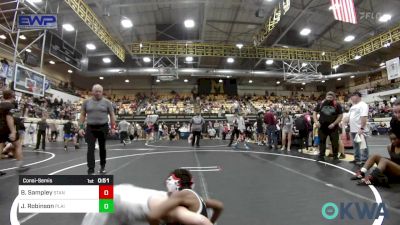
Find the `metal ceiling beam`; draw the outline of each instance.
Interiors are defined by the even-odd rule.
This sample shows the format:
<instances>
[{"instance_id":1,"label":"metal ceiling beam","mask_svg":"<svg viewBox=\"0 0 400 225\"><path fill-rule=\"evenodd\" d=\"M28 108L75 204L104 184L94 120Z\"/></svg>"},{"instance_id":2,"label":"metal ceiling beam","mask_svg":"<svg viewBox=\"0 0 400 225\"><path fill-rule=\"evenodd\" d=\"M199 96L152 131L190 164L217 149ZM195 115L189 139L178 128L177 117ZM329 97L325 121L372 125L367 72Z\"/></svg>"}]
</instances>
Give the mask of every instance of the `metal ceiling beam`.
<instances>
[{"instance_id":1,"label":"metal ceiling beam","mask_svg":"<svg viewBox=\"0 0 400 225\"><path fill-rule=\"evenodd\" d=\"M205 1L207 2L203 3L202 14L201 33L200 31L200 40L204 40L206 27L207 23L207 19L208 13L207 9L208 5L208 0ZM202 65L201 64L201 59L203 58L199 57L198 62L198 66Z\"/></svg>"},{"instance_id":2,"label":"metal ceiling beam","mask_svg":"<svg viewBox=\"0 0 400 225\"><path fill-rule=\"evenodd\" d=\"M208 23L226 23L230 24L234 22L237 25L250 25L261 26L263 23L248 22L244 21L234 21L236 22L229 20L207 20Z\"/></svg>"},{"instance_id":3,"label":"metal ceiling beam","mask_svg":"<svg viewBox=\"0 0 400 225\"><path fill-rule=\"evenodd\" d=\"M133 1L128 3L114 4L113 4L109 7L116 8L139 7L143 7L155 5L171 5L192 4L199 4L208 2L210 0L168 0L161 2L157 1L157 2L146 0L142 2L137 2ZM241 0L232 0L226 1L218 0L218 2L219 2L232 5L239 5L241 4ZM260 7L253 5L255 4L247 4L246 7L249 8L256 9Z\"/></svg>"},{"instance_id":4,"label":"metal ceiling beam","mask_svg":"<svg viewBox=\"0 0 400 225\"><path fill-rule=\"evenodd\" d=\"M274 42L272 45L273 46L277 45L279 42L287 33L296 23L307 11L311 6L314 1L317 1L315 0L310 0L307 4L302 10L291 23L280 35Z\"/></svg>"},{"instance_id":5,"label":"metal ceiling beam","mask_svg":"<svg viewBox=\"0 0 400 225\"><path fill-rule=\"evenodd\" d=\"M336 25L340 22L342 21L335 20L327 26L319 35L316 35L316 38L311 42L310 46L314 45L321 37L326 36L324 35L328 32ZM356 8L364 1L362 0L358 1L360 2L355 3L355 8Z\"/></svg>"},{"instance_id":6,"label":"metal ceiling beam","mask_svg":"<svg viewBox=\"0 0 400 225\"><path fill-rule=\"evenodd\" d=\"M153 55L164 56L168 55L187 56L193 56L198 57L202 56L221 57L251 58L255 58L257 59L262 58L309 61L332 61L336 58L336 54L332 52L326 52L322 55L322 51L309 50L305 49L279 48L268 48L245 46L239 50L235 45L229 44L201 43L188 43L166 42L141 42L137 43L130 44L130 50L133 55Z\"/></svg>"},{"instance_id":7,"label":"metal ceiling beam","mask_svg":"<svg viewBox=\"0 0 400 225\"><path fill-rule=\"evenodd\" d=\"M85 22L88 27L92 29L95 34L103 41L105 45L109 47L114 54L122 61L125 61L125 50L123 46L119 42L113 38L106 28L101 22L100 20L89 6L82 0L64 0L66 4L70 6L73 11Z\"/></svg>"},{"instance_id":8,"label":"metal ceiling beam","mask_svg":"<svg viewBox=\"0 0 400 225\"><path fill-rule=\"evenodd\" d=\"M392 44L396 42L400 41L400 24L386 32L380 34L371 38L365 42L351 48L342 54L341 54L332 62L332 66L336 66L344 64L350 61L354 60L356 55L360 56L364 56L371 53L376 51L382 48L388 47L387 44Z\"/></svg>"},{"instance_id":9,"label":"metal ceiling beam","mask_svg":"<svg viewBox=\"0 0 400 225\"><path fill-rule=\"evenodd\" d=\"M259 32L254 35L253 40L255 46L260 46L269 36L272 32L272 31L277 25L281 19L287 12L290 8L290 0L284 0L282 5L281 7L280 2L277 7L276 6L273 12L273 15L268 18L265 22L263 26L260 30Z\"/></svg>"}]
</instances>

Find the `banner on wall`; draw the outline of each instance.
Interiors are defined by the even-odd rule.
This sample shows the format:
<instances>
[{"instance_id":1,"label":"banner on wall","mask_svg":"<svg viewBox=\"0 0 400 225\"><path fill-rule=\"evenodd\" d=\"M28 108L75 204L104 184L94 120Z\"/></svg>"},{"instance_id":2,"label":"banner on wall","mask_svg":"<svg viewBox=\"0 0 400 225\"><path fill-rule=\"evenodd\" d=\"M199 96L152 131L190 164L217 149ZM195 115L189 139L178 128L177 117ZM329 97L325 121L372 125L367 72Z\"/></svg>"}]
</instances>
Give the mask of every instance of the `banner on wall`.
<instances>
[{"instance_id":1,"label":"banner on wall","mask_svg":"<svg viewBox=\"0 0 400 225\"><path fill-rule=\"evenodd\" d=\"M222 94L231 95L229 96L237 95L237 84L236 79L208 79L204 78L198 80L198 94L201 95L218 94Z\"/></svg>"},{"instance_id":2,"label":"banner on wall","mask_svg":"<svg viewBox=\"0 0 400 225\"><path fill-rule=\"evenodd\" d=\"M395 58L386 62L386 67L388 76L388 80L390 80L400 78L400 62L399 58Z\"/></svg>"}]
</instances>

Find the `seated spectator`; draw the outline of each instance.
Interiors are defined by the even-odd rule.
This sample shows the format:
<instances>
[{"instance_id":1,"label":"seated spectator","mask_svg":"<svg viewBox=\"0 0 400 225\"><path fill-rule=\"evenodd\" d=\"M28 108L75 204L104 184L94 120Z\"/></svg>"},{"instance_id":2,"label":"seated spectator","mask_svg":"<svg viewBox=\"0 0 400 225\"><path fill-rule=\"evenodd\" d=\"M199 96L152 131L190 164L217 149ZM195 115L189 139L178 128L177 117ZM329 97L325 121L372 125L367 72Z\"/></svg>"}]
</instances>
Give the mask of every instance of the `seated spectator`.
<instances>
[{"instance_id":1,"label":"seated spectator","mask_svg":"<svg viewBox=\"0 0 400 225\"><path fill-rule=\"evenodd\" d=\"M357 174L350 179L352 180L361 180L356 183L362 185L375 185L388 186L390 179L396 179L400 178L400 138L394 134L393 130L389 131L389 136L391 143L387 148L388 153L391 158L386 158L376 154L369 157L367 161L364 165L360 170L355 173ZM375 163L377 166L367 177L366 174L368 171Z\"/></svg>"}]
</instances>

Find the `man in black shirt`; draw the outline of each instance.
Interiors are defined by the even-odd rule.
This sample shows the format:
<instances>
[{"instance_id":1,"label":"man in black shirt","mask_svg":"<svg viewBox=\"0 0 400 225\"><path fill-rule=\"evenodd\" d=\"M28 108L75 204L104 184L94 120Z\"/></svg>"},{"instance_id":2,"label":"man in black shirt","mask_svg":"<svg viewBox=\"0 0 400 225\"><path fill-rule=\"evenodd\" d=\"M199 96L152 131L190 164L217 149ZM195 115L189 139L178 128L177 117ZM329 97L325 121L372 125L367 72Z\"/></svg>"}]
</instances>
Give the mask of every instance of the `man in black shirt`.
<instances>
[{"instance_id":1,"label":"man in black shirt","mask_svg":"<svg viewBox=\"0 0 400 225\"><path fill-rule=\"evenodd\" d=\"M10 142L13 146L14 156L16 158L16 162L17 170L21 172L29 168L23 165L23 159L21 142L19 142L19 135L18 135L13 116L13 111L15 107L13 103L14 95L13 91L9 90L3 90L3 100L0 104L0 152L2 152L5 146L6 142ZM4 175L5 173L0 171L0 175Z\"/></svg>"},{"instance_id":2,"label":"man in black shirt","mask_svg":"<svg viewBox=\"0 0 400 225\"><path fill-rule=\"evenodd\" d=\"M36 148L33 150L38 150L40 145L40 141L42 141L42 150L45 151L46 135L46 131L49 127L49 126L46 121L46 118L44 117L42 117L42 120L37 123L37 137Z\"/></svg>"},{"instance_id":3,"label":"man in black shirt","mask_svg":"<svg viewBox=\"0 0 400 225\"><path fill-rule=\"evenodd\" d=\"M325 100L318 104L313 114L313 118L316 123L317 128L319 128L320 147L320 151L318 161L325 161L326 140L329 135L332 145L333 157L334 162L338 162L338 154L339 138L338 125L342 119L343 114L343 110L341 105L335 100L336 96L334 92L327 92ZM321 115L320 116L318 121L317 114Z\"/></svg>"}]
</instances>

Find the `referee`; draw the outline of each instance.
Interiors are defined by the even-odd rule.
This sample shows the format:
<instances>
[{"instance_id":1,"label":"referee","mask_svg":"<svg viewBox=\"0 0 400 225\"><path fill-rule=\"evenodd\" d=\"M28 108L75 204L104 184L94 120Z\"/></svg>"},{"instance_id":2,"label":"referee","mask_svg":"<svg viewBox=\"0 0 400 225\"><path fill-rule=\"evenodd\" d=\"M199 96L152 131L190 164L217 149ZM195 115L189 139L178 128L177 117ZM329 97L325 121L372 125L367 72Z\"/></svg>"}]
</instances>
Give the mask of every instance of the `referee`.
<instances>
[{"instance_id":1,"label":"referee","mask_svg":"<svg viewBox=\"0 0 400 225\"><path fill-rule=\"evenodd\" d=\"M100 167L99 173L106 173L105 167L106 161L106 150L105 146L107 134L109 133L109 127L108 123L110 117L111 123L111 131L114 135L116 126L115 121L115 116L112 104L109 100L103 97L103 86L97 84L92 87L92 93L93 97L84 101L81 110L79 125L80 126L79 135L84 136L86 133L86 138L88 145L87 159L88 173L89 175L94 174L95 162L95 155L94 155L96 139L98 140L99 147L100 153ZM84 126L85 118L87 124L86 131L84 130Z\"/></svg>"}]
</instances>

